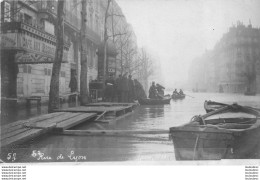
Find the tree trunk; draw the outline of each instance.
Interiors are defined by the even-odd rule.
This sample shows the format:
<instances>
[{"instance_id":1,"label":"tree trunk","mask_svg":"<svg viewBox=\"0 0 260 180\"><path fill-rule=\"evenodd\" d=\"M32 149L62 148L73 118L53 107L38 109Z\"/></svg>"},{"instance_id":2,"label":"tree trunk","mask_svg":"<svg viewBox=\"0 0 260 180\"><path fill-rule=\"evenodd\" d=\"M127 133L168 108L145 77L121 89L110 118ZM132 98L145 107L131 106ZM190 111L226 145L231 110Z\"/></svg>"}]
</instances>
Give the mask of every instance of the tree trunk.
<instances>
[{"instance_id":1,"label":"tree trunk","mask_svg":"<svg viewBox=\"0 0 260 180\"><path fill-rule=\"evenodd\" d=\"M111 0L106 1L108 2L105 14L104 30L104 63L103 72L104 70L103 77L103 89L105 86L106 77L107 67L107 42L108 38L107 31L107 24L108 12L111 1Z\"/></svg>"},{"instance_id":2,"label":"tree trunk","mask_svg":"<svg viewBox=\"0 0 260 180\"><path fill-rule=\"evenodd\" d=\"M50 113L54 111L54 109L58 109L60 107L59 96L59 78L60 74L61 64L63 57L64 39L63 41L64 35L64 17L65 19L64 5L65 1L63 0L59 0L58 3L57 23L56 27L56 31L57 43L56 48L55 57L52 70L52 74L50 86L49 99L48 112Z\"/></svg>"},{"instance_id":3,"label":"tree trunk","mask_svg":"<svg viewBox=\"0 0 260 180\"><path fill-rule=\"evenodd\" d=\"M81 33L81 65L80 84L80 101L81 105L87 104L89 100L88 99L88 92L87 75L88 71L87 62L87 44L86 33L86 29L87 17L86 19L87 13L86 8L87 5L86 0L82 0L82 12Z\"/></svg>"}]
</instances>

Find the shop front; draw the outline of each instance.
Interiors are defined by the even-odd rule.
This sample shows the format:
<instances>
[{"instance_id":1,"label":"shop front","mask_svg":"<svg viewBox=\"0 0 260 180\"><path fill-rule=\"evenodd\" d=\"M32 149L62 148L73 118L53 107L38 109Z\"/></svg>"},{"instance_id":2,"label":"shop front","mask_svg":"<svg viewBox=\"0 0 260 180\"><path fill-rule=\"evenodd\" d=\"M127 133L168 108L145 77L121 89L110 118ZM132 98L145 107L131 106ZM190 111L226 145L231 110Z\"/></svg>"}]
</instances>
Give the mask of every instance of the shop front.
<instances>
[{"instance_id":1,"label":"shop front","mask_svg":"<svg viewBox=\"0 0 260 180\"><path fill-rule=\"evenodd\" d=\"M49 34L27 25L20 22L16 22L12 23L8 23L2 31L1 38L1 61L2 83L2 96L7 98L21 96L21 97L36 96L44 96L48 94L46 87L49 84L51 75L52 65L55 59L56 44L56 40L55 36ZM68 63L68 54L69 44L67 43L64 47L63 58L62 63ZM61 68L61 77L65 76L62 69Z\"/></svg>"}]
</instances>

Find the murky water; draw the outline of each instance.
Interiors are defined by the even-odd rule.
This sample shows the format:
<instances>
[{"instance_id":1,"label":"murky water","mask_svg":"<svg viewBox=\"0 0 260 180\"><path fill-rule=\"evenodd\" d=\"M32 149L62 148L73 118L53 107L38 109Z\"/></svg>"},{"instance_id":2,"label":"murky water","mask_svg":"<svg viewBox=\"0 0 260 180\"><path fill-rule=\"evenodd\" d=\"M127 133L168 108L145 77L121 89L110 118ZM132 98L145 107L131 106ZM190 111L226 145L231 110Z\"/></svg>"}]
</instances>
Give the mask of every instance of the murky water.
<instances>
[{"instance_id":1,"label":"murky water","mask_svg":"<svg viewBox=\"0 0 260 180\"><path fill-rule=\"evenodd\" d=\"M144 134L142 135L135 135L130 137L114 136L74 136L50 135L33 140L15 149L2 152L3 161L8 153L16 153L16 162L65 162L84 161L157 161L174 161L175 158L173 145L168 134ZM171 127L180 125L189 122L194 115L204 114L205 112L203 105L205 100L212 100L227 103L239 102L239 104L260 107L260 96L247 96L236 94L224 94L202 93L186 93L192 97L186 96L186 98L182 100L172 101L170 105L158 106L141 106L136 109L134 113L127 117L116 121L112 121L108 123L86 123L74 128L75 129L102 130L160 130L167 130Z\"/></svg>"}]
</instances>

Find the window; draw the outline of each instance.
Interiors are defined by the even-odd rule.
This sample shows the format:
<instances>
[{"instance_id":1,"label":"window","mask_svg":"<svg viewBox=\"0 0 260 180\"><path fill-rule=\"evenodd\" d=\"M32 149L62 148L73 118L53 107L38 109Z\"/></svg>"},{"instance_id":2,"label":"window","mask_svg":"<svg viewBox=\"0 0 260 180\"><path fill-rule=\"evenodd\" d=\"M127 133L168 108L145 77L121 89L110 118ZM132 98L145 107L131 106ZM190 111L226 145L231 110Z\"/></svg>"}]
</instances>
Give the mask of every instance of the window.
<instances>
[{"instance_id":1,"label":"window","mask_svg":"<svg viewBox=\"0 0 260 180\"><path fill-rule=\"evenodd\" d=\"M27 14L24 14L24 22L27 24L32 25L32 17Z\"/></svg>"},{"instance_id":2,"label":"window","mask_svg":"<svg viewBox=\"0 0 260 180\"><path fill-rule=\"evenodd\" d=\"M67 74L63 71L61 71L60 74L61 77L65 77L66 75Z\"/></svg>"}]
</instances>

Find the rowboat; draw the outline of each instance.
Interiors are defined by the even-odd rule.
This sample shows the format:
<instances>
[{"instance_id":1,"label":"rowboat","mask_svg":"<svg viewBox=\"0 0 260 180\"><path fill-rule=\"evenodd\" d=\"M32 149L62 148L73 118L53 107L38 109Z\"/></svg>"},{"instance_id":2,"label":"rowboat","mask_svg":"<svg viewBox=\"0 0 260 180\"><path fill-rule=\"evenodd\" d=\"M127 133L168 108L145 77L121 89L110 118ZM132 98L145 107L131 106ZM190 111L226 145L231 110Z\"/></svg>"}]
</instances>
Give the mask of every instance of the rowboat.
<instances>
[{"instance_id":1,"label":"rowboat","mask_svg":"<svg viewBox=\"0 0 260 180\"><path fill-rule=\"evenodd\" d=\"M185 98L185 94L179 94L173 93L172 95L172 99L176 99L174 100L179 99L184 99Z\"/></svg>"},{"instance_id":2,"label":"rowboat","mask_svg":"<svg viewBox=\"0 0 260 180\"><path fill-rule=\"evenodd\" d=\"M249 96L255 96L257 94L254 92L250 92L246 91L244 94L244 95Z\"/></svg>"},{"instance_id":3,"label":"rowboat","mask_svg":"<svg viewBox=\"0 0 260 180\"><path fill-rule=\"evenodd\" d=\"M207 101L207 99L204 103L204 109L205 109L207 113L214 111L225 106L229 106L226 104L213 101L209 101L211 100Z\"/></svg>"},{"instance_id":4,"label":"rowboat","mask_svg":"<svg viewBox=\"0 0 260 180\"><path fill-rule=\"evenodd\" d=\"M209 100L210 101L205 101L204 104L204 108L207 113L214 111L225 106L230 106L227 104L222 103ZM260 111L260 109L258 108L245 106L245 107L252 108L257 111Z\"/></svg>"},{"instance_id":5,"label":"rowboat","mask_svg":"<svg viewBox=\"0 0 260 180\"><path fill-rule=\"evenodd\" d=\"M173 142L176 160L208 160L231 159L237 159L250 158L254 153L259 151L260 139L260 112L248 107L241 106L237 104L225 106L201 116L194 116L190 122L184 125L170 128L170 134Z\"/></svg>"},{"instance_id":6,"label":"rowboat","mask_svg":"<svg viewBox=\"0 0 260 180\"><path fill-rule=\"evenodd\" d=\"M157 105L170 104L170 102L171 98L155 99L145 98L142 98L138 99L139 104L142 105Z\"/></svg>"}]
</instances>

